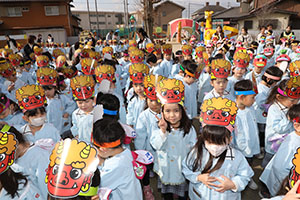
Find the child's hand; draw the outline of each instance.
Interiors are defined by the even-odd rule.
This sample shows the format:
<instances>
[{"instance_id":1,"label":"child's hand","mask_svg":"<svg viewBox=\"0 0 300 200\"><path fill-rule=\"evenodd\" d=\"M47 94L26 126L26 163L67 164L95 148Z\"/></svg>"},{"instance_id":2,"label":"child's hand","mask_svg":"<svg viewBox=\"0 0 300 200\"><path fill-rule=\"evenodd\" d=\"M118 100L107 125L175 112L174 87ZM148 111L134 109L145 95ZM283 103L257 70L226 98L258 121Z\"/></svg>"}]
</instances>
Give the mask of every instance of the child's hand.
<instances>
[{"instance_id":1,"label":"child's hand","mask_svg":"<svg viewBox=\"0 0 300 200\"><path fill-rule=\"evenodd\" d=\"M299 186L300 182L300 180L298 180L292 189L287 193L283 199L284 200L295 200L300 199L300 194L297 194L297 190Z\"/></svg>"},{"instance_id":2,"label":"child's hand","mask_svg":"<svg viewBox=\"0 0 300 200\"><path fill-rule=\"evenodd\" d=\"M13 83L9 85L7 90L9 91L7 92L11 92L15 87L15 83Z\"/></svg>"},{"instance_id":3,"label":"child's hand","mask_svg":"<svg viewBox=\"0 0 300 200\"><path fill-rule=\"evenodd\" d=\"M236 189L236 187L234 183L228 178L226 176L222 175L221 177L224 179L216 178L216 180L221 183L217 185L218 184L211 184L209 185L219 188L214 190L221 193L222 193L228 190Z\"/></svg>"},{"instance_id":4,"label":"child's hand","mask_svg":"<svg viewBox=\"0 0 300 200\"><path fill-rule=\"evenodd\" d=\"M165 132L166 134L167 128L167 122L165 121L163 113L161 111L161 118L159 119L155 114L155 116L159 122L158 121L158 126L164 134Z\"/></svg>"},{"instance_id":5,"label":"child's hand","mask_svg":"<svg viewBox=\"0 0 300 200\"><path fill-rule=\"evenodd\" d=\"M63 118L68 118L69 116L69 114L68 113L64 113L63 116Z\"/></svg>"},{"instance_id":6,"label":"child's hand","mask_svg":"<svg viewBox=\"0 0 300 200\"><path fill-rule=\"evenodd\" d=\"M209 175L209 173L204 173L206 174L202 174L198 175L197 180L201 182L205 185L210 189L214 189L209 185L213 184L211 183L217 181L217 180L216 178Z\"/></svg>"}]
</instances>

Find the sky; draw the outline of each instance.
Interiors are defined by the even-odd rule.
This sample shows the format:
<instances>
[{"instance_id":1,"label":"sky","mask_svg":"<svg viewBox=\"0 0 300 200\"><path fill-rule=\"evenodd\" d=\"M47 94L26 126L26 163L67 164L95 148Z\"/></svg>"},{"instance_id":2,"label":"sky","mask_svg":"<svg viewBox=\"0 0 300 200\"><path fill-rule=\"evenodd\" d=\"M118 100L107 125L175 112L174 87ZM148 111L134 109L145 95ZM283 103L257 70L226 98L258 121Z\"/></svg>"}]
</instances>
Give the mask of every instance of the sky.
<instances>
[{"instance_id":1,"label":"sky","mask_svg":"<svg viewBox=\"0 0 300 200\"><path fill-rule=\"evenodd\" d=\"M98 11L112 11L123 12L124 10L124 1L122 0L73 0L73 5L76 7L71 10L87 10L87 1L89 1L89 6L91 11L96 9L95 8L95 1L97 1L97 7ZM234 6L238 6L237 0L171 0L175 3L179 4L186 8L183 12L183 17L187 17L188 13L192 13L206 5L204 4L209 1L210 5L215 5L217 1L219 1L221 5L222 6L228 8ZM129 5L128 6L129 12L135 11L141 8L140 4L140 0L128 0Z\"/></svg>"}]
</instances>

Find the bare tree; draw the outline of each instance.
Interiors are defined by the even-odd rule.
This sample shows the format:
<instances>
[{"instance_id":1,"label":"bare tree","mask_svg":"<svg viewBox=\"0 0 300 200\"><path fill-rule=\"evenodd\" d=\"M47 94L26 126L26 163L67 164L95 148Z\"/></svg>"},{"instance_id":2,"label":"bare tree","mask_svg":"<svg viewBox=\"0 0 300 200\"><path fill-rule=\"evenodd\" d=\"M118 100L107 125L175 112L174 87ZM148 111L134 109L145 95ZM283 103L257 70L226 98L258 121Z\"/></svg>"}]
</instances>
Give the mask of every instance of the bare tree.
<instances>
[{"instance_id":1,"label":"bare tree","mask_svg":"<svg viewBox=\"0 0 300 200\"><path fill-rule=\"evenodd\" d=\"M152 41L153 37L153 21L154 23L153 14L153 5L157 3L161 2L161 0L141 0L142 5L143 3L144 17L144 21L145 27L147 34L150 38Z\"/></svg>"}]
</instances>

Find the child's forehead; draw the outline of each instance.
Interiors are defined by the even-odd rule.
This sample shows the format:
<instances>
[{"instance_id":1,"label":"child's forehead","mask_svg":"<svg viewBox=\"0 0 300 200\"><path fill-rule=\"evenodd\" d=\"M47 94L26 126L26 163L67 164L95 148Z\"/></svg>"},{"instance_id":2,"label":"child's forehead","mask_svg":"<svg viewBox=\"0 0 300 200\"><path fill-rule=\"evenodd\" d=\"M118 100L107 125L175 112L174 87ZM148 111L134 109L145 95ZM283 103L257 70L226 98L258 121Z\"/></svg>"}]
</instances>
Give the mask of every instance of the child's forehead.
<instances>
[{"instance_id":1,"label":"child's forehead","mask_svg":"<svg viewBox=\"0 0 300 200\"><path fill-rule=\"evenodd\" d=\"M213 82L219 83L223 82L227 82L229 80L226 78L216 78L211 81Z\"/></svg>"}]
</instances>

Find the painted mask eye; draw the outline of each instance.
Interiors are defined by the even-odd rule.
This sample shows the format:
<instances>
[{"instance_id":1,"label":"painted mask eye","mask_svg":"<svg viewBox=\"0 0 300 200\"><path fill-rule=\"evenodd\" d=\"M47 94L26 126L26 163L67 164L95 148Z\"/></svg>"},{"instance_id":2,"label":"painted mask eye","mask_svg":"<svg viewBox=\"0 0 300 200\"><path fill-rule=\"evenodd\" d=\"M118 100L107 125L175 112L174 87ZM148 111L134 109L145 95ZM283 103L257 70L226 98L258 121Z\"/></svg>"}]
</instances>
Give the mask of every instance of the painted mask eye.
<instances>
[{"instance_id":1,"label":"painted mask eye","mask_svg":"<svg viewBox=\"0 0 300 200\"><path fill-rule=\"evenodd\" d=\"M0 162L2 162L6 157L7 156L3 153L1 154L0 155Z\"/></svg>"},{"instance_id":2,"label":"painted mask eye","mask_svg":"<svg viewBox=\"0 0 300 200\"><path fill-rule=\"evenodd\" d=\"M40 95L36 95L35 97L38 101L39 99L40 101L41 97Z\"/></svg>"},{"instance_id":3,"label":"painted mask eye","mask_svg":"<svg viewBox=\"0 0 300 200\"><path fill-rule=\"evenodd\" d=\"M297 88L293 88L295 87L291 88L292 93L293 92L296 92L297 90Z\"/></svg>"},{"instance_id":4,"label":"painted mask eye","mask_svg":"<svg viewBox=\"0 0 300 200\"><path fill-rule=\"evenodd\" d=\"M89 86L85 88L89 91L91 90L91 87Z\"/></svg>"},{"instance_id":5,"label":"painted mask eye","mask_svg":"<svg viewBox=\"0 0 300 200\"><path fill-rule=\"evenodd\" d=\"M152 92L153 88L152 87L148 87L147 90L150 92Z\"/></svg>"},{"instance_id":6,"label":"painted mask eye","mask_svg":"<svg viewBox=\"0 0 300 200\"><path fill-rule=\"evenodd\" d=\"M29 98L24 98L23 101L24 103L28 103L29 102Z\"/></svg>"},{"instance_id":7,"label":"painted mask eye","mask_svg":"<svg viewBox=\"0 0 300 200\"><path fill-rule=\"evenodd\" d=\"M229 115L229 113L227 112L223 112L221 113L223 117L228 117Z\"/></svg>"},{"instance_id":8,"label":"painted mask eye","mask_svg":"<svg viewBox=\"0 0 300 200\"><path fill-rule=\"evenodd\" d=\"M56 165L53 167L52 174L55 175L58 173L59 167L60 166Z\"/></svg>"},{"instance_id":9,"label":"painted mask eye","mask_svg":"<svg viewBox=\"0 0 300 200\"><path fill-rule=\"evenodd\" d=\"M77 93L78 92L81 92L81 88L76 88Z\"/></svg>"},{"instance_id":10,"label":"painted mask eye","mask_svg":"<svg viewBox=\"0 0 300 200\"><path fill-rule=\"evenodd\" d=\"M166 90L165 92L164 90L161 94L162 96L166 96L167 94Z\"/></svg>"},{"instance_id":11,"label":"painted mask eye","mask_svg":"<svg viewBox=\"0 0 300 200\"><path fill-rule=\"evenodd\" d=\"M79 169L73 168L70 172L70 176L71 178L76 180L77 179L81 177L82 171Z\"/></svg>"},{"instance_id":12,"label":"painted mask eye","mask_svg":"<svg viewBox=\"0 0 300 200\"><path fill-rule=\"evenodd\" d=\"M181 94L180 93L178 90L174 90L174 94L177 95Z\"/></svg>"},{"instance_id":13,"label":"painted mask eye","mask_svg":"<svg viewBox=\"0 0 300 200\"><path fill-rule=\"evenodd\" d=\"M212 115L213 113L213 111L211 110L209 110L205 113L208 115Z\"/></svg>"}]
</instances>

